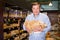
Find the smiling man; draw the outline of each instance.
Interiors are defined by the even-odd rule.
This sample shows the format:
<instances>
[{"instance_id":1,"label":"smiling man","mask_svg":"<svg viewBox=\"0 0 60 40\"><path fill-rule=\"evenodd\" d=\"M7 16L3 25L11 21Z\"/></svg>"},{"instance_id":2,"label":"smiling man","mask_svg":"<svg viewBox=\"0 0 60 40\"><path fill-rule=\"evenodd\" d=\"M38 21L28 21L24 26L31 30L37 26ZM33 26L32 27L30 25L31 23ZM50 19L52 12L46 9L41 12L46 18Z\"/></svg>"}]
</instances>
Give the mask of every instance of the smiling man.
<instances>
[{"instance_id":1,"label":"smiling man","mask_svg":"<svg viewBox=\"0 0 60 40\"><path fill-rule=\"evenodd\" d=\"M30 21L34 20L44 22L42 23L46 24L46 28L43 29L40 25L40 27L36 26L32 29L31 28L32 31L29 35L29 40L45 40L46 33L50 30L51 26L50 20L49 19L47 15L40 13L40 3L36 2L33 2L32 5L32 14L28 15L25 20L26 21ZM30 29L25 27L23 24L23 29L26 30L29 34L30 30Z\"/></svg>"}]
</instances>

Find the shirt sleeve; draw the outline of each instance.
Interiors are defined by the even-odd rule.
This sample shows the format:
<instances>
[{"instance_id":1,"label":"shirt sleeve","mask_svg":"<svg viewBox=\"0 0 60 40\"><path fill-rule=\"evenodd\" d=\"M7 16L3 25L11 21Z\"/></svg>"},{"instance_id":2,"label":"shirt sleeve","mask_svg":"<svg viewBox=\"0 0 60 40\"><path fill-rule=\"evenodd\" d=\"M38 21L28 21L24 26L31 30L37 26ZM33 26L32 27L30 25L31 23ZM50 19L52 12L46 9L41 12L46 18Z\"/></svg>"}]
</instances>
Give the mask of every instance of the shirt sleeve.
<instances>
[{"instance_id":1,"label":"shirt sleeve","mask_svg":"<svg viewBox=\"0 0 60 40\"><path fill-rule=\"evenodd\" d=\"M51 25L48 15L47 18L46 16L44 20L47 26L43 31L44 33L48 33L46 32L50 31L51 27Z\"/></svg>"},{"instance_id":2,"label":"shirt sleeve","mask_svg":"<svg viewBox=\"0 0 60 40\"><path fill-rule=\"evenodd\" d=\"M23 23L23 30L27 30L26 29L24 25ZM26 21L30 18L27 16L25 20Z\"/></svg>"}]
</instances>

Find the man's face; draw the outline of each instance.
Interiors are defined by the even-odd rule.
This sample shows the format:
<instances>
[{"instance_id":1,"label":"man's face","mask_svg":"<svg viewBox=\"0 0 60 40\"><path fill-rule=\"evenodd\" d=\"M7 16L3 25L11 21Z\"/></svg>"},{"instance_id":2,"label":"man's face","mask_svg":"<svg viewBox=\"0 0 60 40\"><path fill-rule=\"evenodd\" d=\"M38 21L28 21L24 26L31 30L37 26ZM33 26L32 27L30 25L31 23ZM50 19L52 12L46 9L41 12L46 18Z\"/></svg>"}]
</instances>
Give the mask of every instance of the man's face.
<instances>
[{"instance_id":1,"label":"man's face","mask_svg":"<svg viewBox=\"0 0 60 40\"><path fill-rule=\"evenodd\" d=\"M40 10L40 9L39 5L33 5L32 8L32 12L35 14L33 15L38 15Z\"/></svg>"}]
</instances>

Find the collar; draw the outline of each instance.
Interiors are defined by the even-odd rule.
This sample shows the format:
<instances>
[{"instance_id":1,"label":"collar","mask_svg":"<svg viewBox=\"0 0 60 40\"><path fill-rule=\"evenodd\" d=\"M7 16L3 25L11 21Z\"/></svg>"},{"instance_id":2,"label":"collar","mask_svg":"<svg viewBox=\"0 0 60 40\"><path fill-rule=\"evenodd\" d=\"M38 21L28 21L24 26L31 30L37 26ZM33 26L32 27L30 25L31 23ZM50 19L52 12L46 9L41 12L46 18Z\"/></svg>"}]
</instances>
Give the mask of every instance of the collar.
<instances>
[{"instance_id":1,"label":"collar","mask_svg":"<svg viewBox=\"0 0 60 40\"><path fill-rule=\"evenodd\" d=\"M35 16L32 12L33 17L37 18L36 17L40 16L41 13L40 13L35 17Z\"/></svg>"}]
</instances>

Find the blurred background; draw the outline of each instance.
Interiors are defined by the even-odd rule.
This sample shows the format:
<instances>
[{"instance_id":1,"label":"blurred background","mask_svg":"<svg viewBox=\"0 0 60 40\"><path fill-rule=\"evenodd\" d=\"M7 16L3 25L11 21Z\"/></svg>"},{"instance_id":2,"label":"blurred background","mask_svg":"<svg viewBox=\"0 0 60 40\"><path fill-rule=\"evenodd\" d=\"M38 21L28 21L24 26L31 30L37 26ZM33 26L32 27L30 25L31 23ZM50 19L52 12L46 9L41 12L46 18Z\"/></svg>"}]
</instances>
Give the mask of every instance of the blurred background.
<instances>
[{"instance_id":1,"label":"blurred background","mask_svg":"<svg viewBox=\"0 0 60 40\"><path fill-rule=\"evenodd\" d=\"M50 19L52 28L51 29L46 35L46 40L60 40L60 0L0 0L0 5L1 3L0 8L0 20L1 18L0 23L0 28L1 32L0 30L1 34L0 32L1 37L0 35L1 40L3 39L4 40L28 40L29 33L28 35L27 31L24 31L23 28L23 24L27 15L31 14L32 10L31 12L31 3L35 1L39 2L41 5L41 10L40 8L41 11L40 12L45 14L48 15L49 19ZM3 33L3 37L2 35ZM2 27L2 25L3 25L3 26Z\"/></svg>"}]
</instances>

